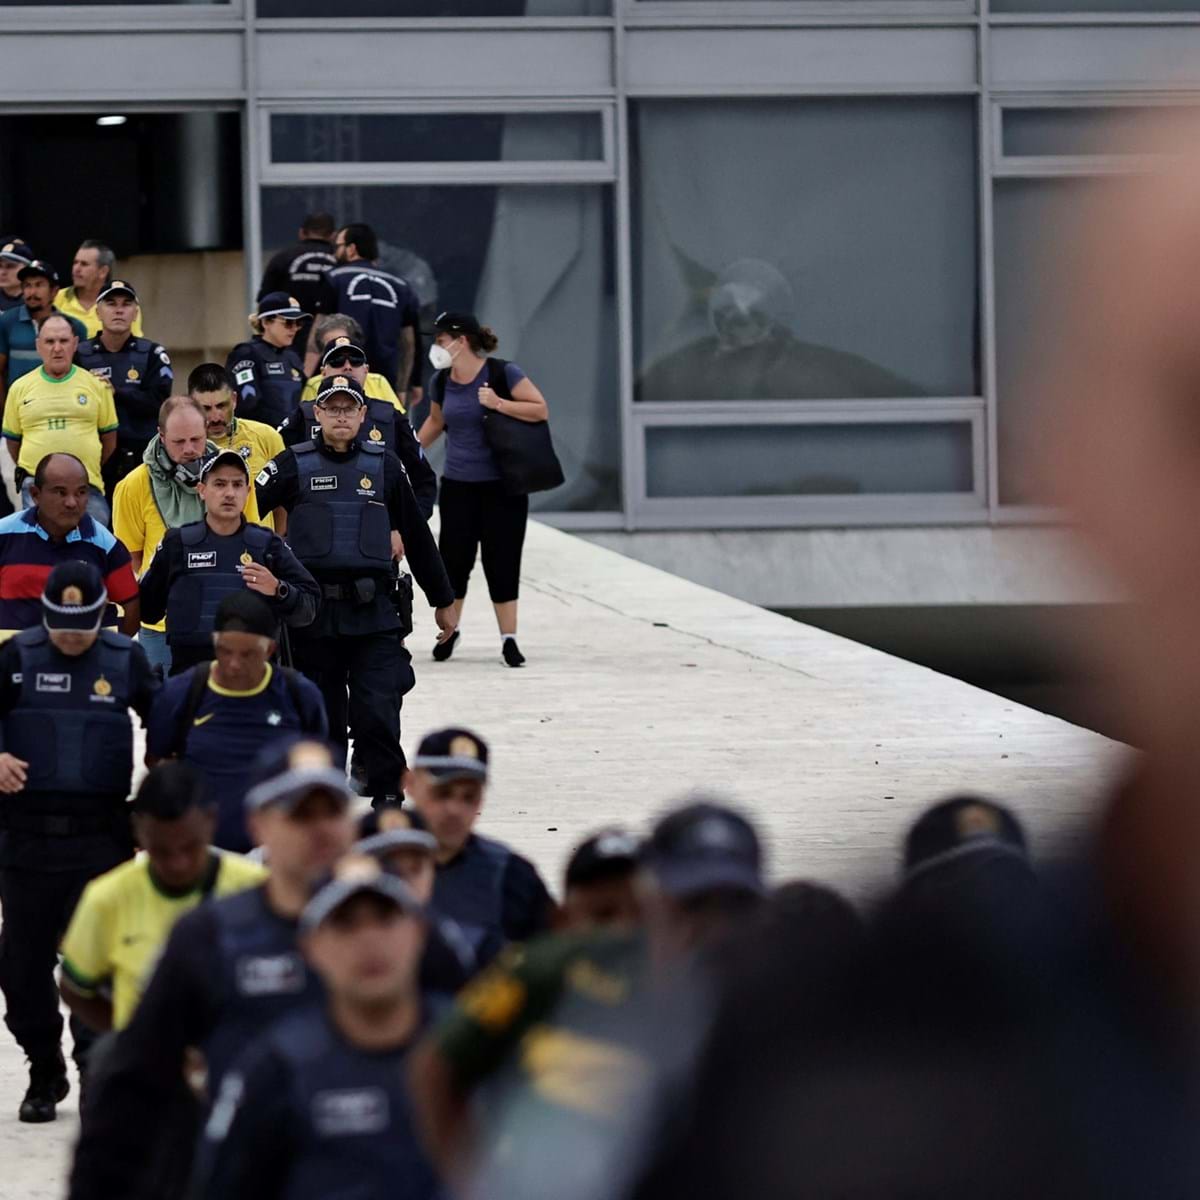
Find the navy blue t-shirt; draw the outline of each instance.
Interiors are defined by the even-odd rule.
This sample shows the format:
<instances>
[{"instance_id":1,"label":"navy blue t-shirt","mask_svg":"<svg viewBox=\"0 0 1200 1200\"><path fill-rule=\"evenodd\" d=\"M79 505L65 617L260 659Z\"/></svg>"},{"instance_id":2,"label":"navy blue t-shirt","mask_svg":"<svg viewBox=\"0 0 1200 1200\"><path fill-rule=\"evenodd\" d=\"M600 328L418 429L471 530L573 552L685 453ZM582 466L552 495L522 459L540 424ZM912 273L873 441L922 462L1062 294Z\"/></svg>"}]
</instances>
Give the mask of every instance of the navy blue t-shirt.
<instances>
[{"instance_id":1,"label":"navy blue t-shirt","mask_svg":"<svg viewBox=\"0 0 1200 1200\"><path fill-rule=\"evenodd\" d=\"M442 413L446 428L447 450L443 474L444 478L464 482L487 482L500 480L502 476L485 436L483 419L485 411L478 398L479 389L488 379L488 364L484 360L476 377L468 384L457 383L447 370L445 377L445 390ZM505 368L505 374L510 392L526 375L515 363L508 362Z\"/></svg>"},{"instance_id":2,"label":"navy blue t-shirt","mask_svg":"<svg viewBox=\"0 0 1200 1200\"><path fill-rule=\"evenodd\" d=\"M327 738L328 723L323 700L317 687L304 676L294 674L291 688L281 671L268 664L267 677L259 687L243 694L222 689L211 678L186 732L186 749L181 757L207 776L211 796L218 802L218 821L214 844L221 848L243 853L253 848L244 822L244 800L250 767L262 747L277 738L300 733ZM169 679L158 697L148 726L147 745L150 756L164 758L174 754L179 719L188 698L194 670L209 670L209 663Z\"/></svg>"}]
</instances>

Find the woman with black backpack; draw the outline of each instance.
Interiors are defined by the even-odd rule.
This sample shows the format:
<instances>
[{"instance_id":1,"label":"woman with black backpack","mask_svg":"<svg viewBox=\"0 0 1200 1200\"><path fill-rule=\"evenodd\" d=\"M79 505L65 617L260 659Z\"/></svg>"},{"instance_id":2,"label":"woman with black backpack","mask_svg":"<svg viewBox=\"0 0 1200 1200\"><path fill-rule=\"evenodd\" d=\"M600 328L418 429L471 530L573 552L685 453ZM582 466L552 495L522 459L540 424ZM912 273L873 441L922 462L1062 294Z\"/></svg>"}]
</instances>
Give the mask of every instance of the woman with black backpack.
<instances>
[{"instance_id":1,"label":"woman with black backpack","mask_svg":"<svg viewBox=\"0 0 1200 1200\"><path fill-rule=\"evenodd\" d=\"M547 404L541 392L516 364L489 356L499 343L495 334L469 313L443 313L435 320L436 338L428 357L437 370L430 387L430 413L417 434L426 450L445 432L448 446L439 495L440 523L439 549L456 596L454 621L458 624L477 552L481 550L483 568L502 639L502 657L509 667L520 667L525 661L516 642L520 566L529 508L528 494L563 482L549 442ZM451 637L433 648L435 661L449 660L460 635L457 629Z\"/></svg>"}]
</instances>

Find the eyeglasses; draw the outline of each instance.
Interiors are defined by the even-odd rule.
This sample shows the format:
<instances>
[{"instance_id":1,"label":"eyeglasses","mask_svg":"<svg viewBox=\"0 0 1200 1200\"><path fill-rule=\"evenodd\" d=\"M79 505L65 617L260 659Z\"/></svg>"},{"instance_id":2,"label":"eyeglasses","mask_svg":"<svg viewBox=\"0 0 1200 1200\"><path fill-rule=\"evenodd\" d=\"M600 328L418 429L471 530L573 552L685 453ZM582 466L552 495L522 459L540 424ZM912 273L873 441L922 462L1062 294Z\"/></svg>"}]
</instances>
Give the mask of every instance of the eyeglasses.
<instances>
[{"instance_id":1,"label":"eyeglasses","mask_svg":"<svg viewBox=\"0 0 1200 1200\"><path fill-rule=\"evenodd\" d=\"M282 317L277 318L286 328L296 328L300 326L301 322L299 319Z\"/></svg>"},{"instance_id":2,"label":"eyeglasses","mask_svg":"<svg viewBox=\"0 0 1200 1200\"><path fill-rule=\"evenodd\" d=\"M319 403L315 406L328 414L335 417L346 417L355 415L358 411L359 405L344 406L342 405L332 406L326 403Z\"/></svg>"},{"instance_id":3,"label":"eyeglasses","mask_svg":"<svg viewBox=\"0 0 1200 1200\"><path fill-rule=\"evenodd\" d=\"M326 365L336 368L353 367L359 367L366 364L365 355L356 352L342 351L324 360Z\"/></svg>"}]
</instances>

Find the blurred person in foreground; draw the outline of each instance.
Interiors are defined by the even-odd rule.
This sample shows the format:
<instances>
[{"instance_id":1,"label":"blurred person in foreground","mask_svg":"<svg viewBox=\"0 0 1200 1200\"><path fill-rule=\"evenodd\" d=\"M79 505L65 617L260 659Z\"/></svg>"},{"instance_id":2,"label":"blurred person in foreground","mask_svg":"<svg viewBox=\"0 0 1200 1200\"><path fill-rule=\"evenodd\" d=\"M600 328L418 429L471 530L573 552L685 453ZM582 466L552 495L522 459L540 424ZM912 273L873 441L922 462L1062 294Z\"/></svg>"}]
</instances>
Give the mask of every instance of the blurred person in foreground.
<instances>
[{"instance_id":1,"label":"blurred person in foreground","mask_svg":"<svg viewBox=\"0 0 1200 1200\"><path fill-rule=\"evenodd\" d=\"M460 995L454 1008L412 1059L413 1092L431 1153L448 1179L461 1183L464 1196L492 1198L609 1197L626 1191L646 1152L645 1141L659 1126L661 1102L693 1056L729 940L757 913L763 892L761 849L753 827L735 811L709 802L695 802L672 812L658 822L641 855L638 883L645 925L592 928L547 937L510 949Z\"/></svg>"}]
</instances>

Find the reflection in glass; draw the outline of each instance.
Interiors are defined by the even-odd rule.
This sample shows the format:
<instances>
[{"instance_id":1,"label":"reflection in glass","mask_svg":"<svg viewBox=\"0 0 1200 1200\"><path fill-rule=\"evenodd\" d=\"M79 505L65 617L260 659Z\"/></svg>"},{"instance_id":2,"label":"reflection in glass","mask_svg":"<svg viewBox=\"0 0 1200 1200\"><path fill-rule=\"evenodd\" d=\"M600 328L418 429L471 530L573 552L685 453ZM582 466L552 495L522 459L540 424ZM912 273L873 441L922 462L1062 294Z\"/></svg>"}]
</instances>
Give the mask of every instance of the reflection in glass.
<instances>
[{"instance_id":1,"label":"reflection in glass","mask_svg":"<svg viewBox=\"0 0 1200 1200\"><path fill-rule=\"evenodd\" d=\"M943 396L978 395L976 265L975 109L970 98L641 101L632 106L634 227L636 399L647 401Z\"/></svg>"},{"instance_id":2,"label":"reflection in glass","mask_svg":"<svg viewBox=\"0 0 1200 1200\"><path fill-rule=\"evenodd\" d=\"M1160 106L1011 108L1003 111L1003 154L1010 157L1147 155L1171 150L1177 143L1181 127L1194 128L1200 110L1194 107Z\"/></svg>"},{"instance_id":3,"label":"reflection in glass","mask_svg":"<svg viewBox=\"0 0 1200 1200\"><path fill-rule=\"evenodd\" d=\"M646 429L646 485L649 498L749 497L791 495L916 494L952 494L972 492L972 435L969 423L948 421L917 424L865 424L768 426L760 425L691 427L657 426Z\"/></svg>"},{"instance_id":4,"label":"reflection in glass","mask_svg":"<svg viewBox=\"0 0 1200 1200\"><path fill-rule=\"evenodd\" d=\"M505 113L362 114L274 113L270 123L272 161L280 163L564 161L600 161L603 157L602 117L595 113Z\"/></svg>"},{"instance_id":5,"label":"reflection in glass","mask_svg":"<svg viewBox=\"0 0 1200 1200\"><path fill-rule=\"evenodd\" d=\"M344 187L269 187L262 190L264 256L291 241L305 212L331 211L339 221L367 221L380 234L383 265L411 281L421 302L427 341L432 317L444 308L473 310L501 337L497 354L520 365L548 397L554 441L568 478L564 487L532 498L534 508L546 511L612 511L620 508L619 438L612 201L608 186L508 186Z\"/></svg>"}]
</instances>

